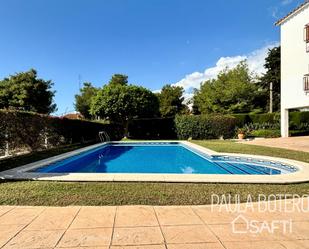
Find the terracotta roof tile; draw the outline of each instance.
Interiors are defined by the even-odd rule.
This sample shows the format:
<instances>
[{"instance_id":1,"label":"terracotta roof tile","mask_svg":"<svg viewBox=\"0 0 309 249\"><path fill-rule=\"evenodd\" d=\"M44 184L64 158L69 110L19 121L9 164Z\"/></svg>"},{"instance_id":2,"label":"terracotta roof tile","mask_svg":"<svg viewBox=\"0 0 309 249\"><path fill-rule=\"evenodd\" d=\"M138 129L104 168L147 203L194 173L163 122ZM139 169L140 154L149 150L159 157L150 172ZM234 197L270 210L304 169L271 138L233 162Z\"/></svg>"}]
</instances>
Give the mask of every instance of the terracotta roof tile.
<instances>
[{"instance_id":1,"label":"terracotta roof tile","mask_svg":"<svg viewBox=\"0 0 309 249\"><path fill-rule=\"evenodd\" d=\"M280 25L288 18L296 12L298 11L307 5L309 5L309 0L305 0L303 3L289 13L287 15L276 22L275 25L279 26Z\"/></svg>"}]
</instances>

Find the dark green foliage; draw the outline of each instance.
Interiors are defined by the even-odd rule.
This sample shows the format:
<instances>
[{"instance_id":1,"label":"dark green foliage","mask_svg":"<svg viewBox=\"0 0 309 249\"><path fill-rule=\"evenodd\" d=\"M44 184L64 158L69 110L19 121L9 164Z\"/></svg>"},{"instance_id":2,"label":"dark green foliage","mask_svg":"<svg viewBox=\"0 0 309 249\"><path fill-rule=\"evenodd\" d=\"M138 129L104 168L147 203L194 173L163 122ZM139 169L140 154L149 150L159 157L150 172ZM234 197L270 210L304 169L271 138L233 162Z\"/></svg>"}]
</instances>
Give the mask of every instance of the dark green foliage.
<instances>
[{"instance_id":1,"label":"dark green foliage","mask_svg":"<svg viewBox=\"0 0 309 249\"><path fill-rule=\"evenodd\" d=\"M93 99L91 106L91 114L98 116L101 118L106 119L123 124L125 128L125 134L127 135L128 122L134 118L139 118L154 117L159 115L159 104L157 96L149 90L140 86L130 85L112 84L108 84L98 91L97 95Z\"/></svg>"},{"instance_id":2,"label":"dark green foliage","mask_svg":"<svg viewBox=\"0 0 309 249\"><path fill-rule=\"evenodd\" d=\"M289 117L290 129L301 130L308 130L309 132L309 112L290 112Z\"/></svg>"},{"instance_id":3,"label":"dark green foliage","mask_svg":"<svg viewBox=\"0 0 309 249\"><path fill-rule=\"evenodd\" d=\"M128 76L121 74L114 74L108 84L113 85L121 85L123 86L128 84Z\"/></svg>"},{"instance_id":4,"label":"dark green foliage","mask_svg":"<svg viewBox=\"0 0 309 249\"><path fill-rule=\"evenodd\" d=\"M280 124L280 113L268 113L264 114L233 114L231 115L237 119L237 126L239 127L243 127L244 125L255 124ZM289 112L290 129L301 130L309 130L309 112Z\"/></svg>"},{"instance_id":5,"label":"dark green foliage","mask_svg":"<svg viewBox=\"0 0 309 249\"><path fill-rule=\"evenodd\" d=\"M92 99L97 93L99 88L93 87L91 83L85 82L83 88L80 89L80 94L76 95L75 96L75 107L76 111L80 112L86 119L90 119L93 118L91 114L90 113L90 107Z\"/></svg>"},{"instance_id":6,"label":"dark green foliage","mask_svg":"<svg viewBox=\"0 0 309 249\"><path fill-rule=\"evenodd\" d=\"M183 104L184 99L183 94L184 91L182 87L177 86L165 85L159 94L157 94L159 100L160 106L160 112L162 117L173 117L177 114L179 114L184 113L188 109L186 105Z\"/></svg>"},{"instance_id":7,"label":"dark green foliage","mask_svg":"<svg viewBox=\"0 0 309 249\"><path fill-rule=\"evenodd\" d=\"M0 109L11 109L27 111L31 111L44 114L49 114L57 110L56 105L53 103L53 99L55 92L51 90L53 84L50 80L46 81L42 79L37 78L37 74L36 70L32 69L31 70L13 75L0 81Z\"/></svg>"},{"instance_id":8,"label":"dark green foliage","mask_svg":"<svg viewBox=\"0 0 309 249\"><path fill-rule=\"evenodd\" d=\"M225 138L231 138L235 135L236 122L236 118L226 115L195 115L197 116L189 115L185 115L181 116L176 116L175 120L175 124L177 135L179 139L186 139L190 138L195 139L216 139L222 136Z\"/></svg>"},{"instance_id":9,"label":"dark green foliage","mask_svg":"<svg viewBox=\"0 0 309 249\"><path fill-rule=\"evenodd\" d=\"M135 139L176 139L177 137L175 129L174 118L153 118L151 119L136 119L132 120L129 124L128 133L128 137Z\"/></svg>"},{"instance_id":10,"label":"dark green foliage","mask_svg":"<svg viewBox=\"0 0 309 249\"><path fill-rule=\"evenodd\" d=\"M26 147L31 150L38 150L46 148L45 139L48 141L48 147L50 147L67 144L94 141L92 142L99 141L98 132L103 130L108 133L112 140L118 140L122 138L123 134L122 126L115 124L105 124L94 122L79 120L74 120L49 116L26 112L12 111L1 111L0 113L0 135L2 143L2 150L5 140L9 142L10 149Z\"/></svg>"},{"instance_id":11,"label":"dark green foliage","mask_svg":"<svg viewBox=\"0 0 309 249\"><path fill-rule=\"evenodd\" d=\"M280 46L269 50L269 52L264 66L267 70L267 71L260 80L259 85L269 93L270 88L270 84L272 81L273 85L273 105L274 111L279 111L280 109L280 93L281 71L281 48ZM269 100L268 98L267 104L269 107Z\"/></svg>"},{"instance_id":12,"label":"dark green foliage","mask_svg":"<svg viewBox=\"0 0 309 249\"><path fill-rule=\"evenodd\" d=\"M196 90L194 98L194 107L195 113L207 114L210 113L239 113L258 112L262 111L263 107L262 101L264 94L254 82L254 80L250 74L248 67L245 61L239 64L235 69L226 69L219 73L217 79L209 80L201 84L200 90Z\"/></svg>"},{"instance_id":13,"label":"dark green foliage","mask_svg":"<svg viewBox=\"0 0 309 249\"><path fill-rule=\"evenodd\" d=\"M255 130L251 132L250 131L250 136L256 137L271 138L277 138L281 136L280 130L266 129L262 129L260 130Z\"/></svg>"}]
</instances>

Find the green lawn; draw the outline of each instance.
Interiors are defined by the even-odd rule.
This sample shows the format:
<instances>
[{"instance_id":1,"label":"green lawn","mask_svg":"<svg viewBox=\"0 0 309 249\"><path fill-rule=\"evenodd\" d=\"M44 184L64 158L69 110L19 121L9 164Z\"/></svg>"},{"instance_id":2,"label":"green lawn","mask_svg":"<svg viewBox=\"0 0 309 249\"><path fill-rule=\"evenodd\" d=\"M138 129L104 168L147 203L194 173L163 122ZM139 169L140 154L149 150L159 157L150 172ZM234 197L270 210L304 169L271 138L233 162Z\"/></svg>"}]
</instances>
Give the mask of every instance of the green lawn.
<instances>
[{"instance_id":1,"label":"green lawn","mask_svg":"<svg viewBox=\"0 0 309 249\"><path fill-rule=\"evenodd\" d=\"M0 205L54 205L58 206L73 205L135 205L139 204L150 205L201 205L210 203L212 194L222 195L223 194L240 195L242 201L246 200L249 193L255 198L260 194L297 194L301 195L305 194L309 194L309 183L286 185L256 184L196 184L142 183L75 183L53 182L27 181L2 181L0 184ZM307 162L309 162L309 153L257 146L240 144L229 141L191 141L195 143L220 152L230 152L256 154L289 158ZM42 152L20 157L8 159L0 162L1 169L15 167L26 162L30 162L75 149L80 146L73 146Z\"/></svg>"}]
</instances>

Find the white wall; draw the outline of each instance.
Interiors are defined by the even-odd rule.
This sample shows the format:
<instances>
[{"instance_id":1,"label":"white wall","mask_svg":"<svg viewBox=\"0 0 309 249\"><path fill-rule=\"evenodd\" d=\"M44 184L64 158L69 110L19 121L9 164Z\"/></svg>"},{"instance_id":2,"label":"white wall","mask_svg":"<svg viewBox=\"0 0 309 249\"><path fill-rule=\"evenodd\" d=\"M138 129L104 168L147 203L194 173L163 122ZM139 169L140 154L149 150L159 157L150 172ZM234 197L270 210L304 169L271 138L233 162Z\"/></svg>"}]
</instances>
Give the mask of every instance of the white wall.
<instances>
[{"instance_id":1,"label":"white wall","mask_svg":"<svg viewBox=\"0 0 309 249\"><path fill-rule=\"evenodd\" d=\"M309 23L309 4L304 9L287 19L281 26L281 116L282 114L281 130L282 136L287 136L287 129L288 121L286 115L286 109L305 107L309 107L309 95L306 95L303 89L303 76L309 73L309 53L306 52L306 44L304 41L304 26Z\"/></svg>"}]
</instances>

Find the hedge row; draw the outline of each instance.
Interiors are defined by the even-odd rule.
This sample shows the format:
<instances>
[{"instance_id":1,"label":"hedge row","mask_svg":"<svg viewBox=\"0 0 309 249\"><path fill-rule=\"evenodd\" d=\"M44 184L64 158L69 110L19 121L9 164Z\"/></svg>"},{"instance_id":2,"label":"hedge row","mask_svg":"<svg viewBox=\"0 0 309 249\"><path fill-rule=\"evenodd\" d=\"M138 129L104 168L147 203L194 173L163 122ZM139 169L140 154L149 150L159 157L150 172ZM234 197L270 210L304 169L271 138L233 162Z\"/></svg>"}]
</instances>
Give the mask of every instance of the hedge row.
<instances>
[{"instance_id":1,"label":"hedge row","mask_svg":"<svg viewBox=\"0 0 309 249\"><path fill-rule=\"evenodd\" d=\"M132 120L129 124L128 130L128 134L130 138L141 139L176 139L177 137L176 130L175 132L175 127L174 118L154 118L150 119L138 119Z\"/></svg>"},{"instance_id":2,"label":"hedge row","mask_svg":"<svg viewBox=\"0 0 309 249\"><path fill-rule=\"evenodd\" d=\"M253 123L254 124L280 124L280 113L268 113L266 114L233 114L232 116L236 118L238 127L242 127L245 125ZM309 112L290 112L289 115L290 129L306 129L305 124L309 124Z\"/></svg>"},{"instance_id":3,"label":"hedge row","mask_svg":"<svg viewBox=\"0 0 309 249\"><path fill-rule=\"evenodd\" d=\"M175 119L175 124L177 135L179 139L186 139L190 138L195 139L216 139L221 137L226 138L231 138L235 135L236 121L234 117L226 115L200 115L196 116L190 115L186 115L182 116L177 116Z\"/></svg>"},{"instance_id":4,"label":"hedge row","mask_svg":"<svg viewBox=\"0 0 309 249\"><path fill-rule=\"evenodd\" d=\"M4 149L7 143L9 144L9 149L22 148L27 148L30 150L37 150L54 146L74 143L93 142L99 141L98 135L99 131L105 131L108 133L112 140L118 140L122 138L123 134L123 130L121 126L114 124L105 124L81 120L74 120L49 116L26 112L6 111L0 110L0 148Z\"/></svg>"},{"instance_id":5,"label":"hedge row","mask_svg":"<svg viewBox=\"0 0 309 249\"><path fill-rule=\"evenodd\" d=\"M213 115L201 115L197 116L187 115L181 116L176 116L176 118L156 119L140 119L131 121L129 128L129 137L135 139L190 139L188 138L197 139L214 139L222 137L227 138L232 138L235 134L236 120L233 116Z\"/></svg>"}]
</instances>

